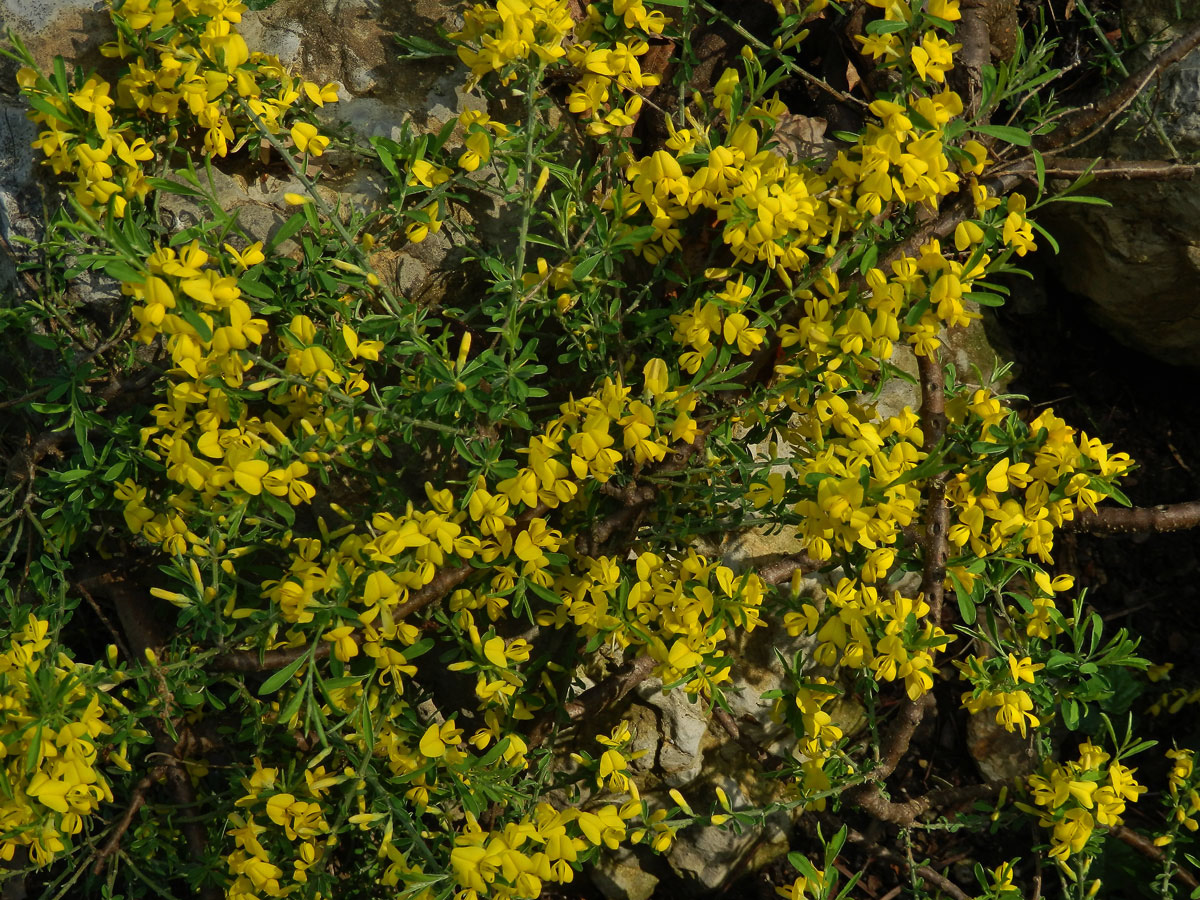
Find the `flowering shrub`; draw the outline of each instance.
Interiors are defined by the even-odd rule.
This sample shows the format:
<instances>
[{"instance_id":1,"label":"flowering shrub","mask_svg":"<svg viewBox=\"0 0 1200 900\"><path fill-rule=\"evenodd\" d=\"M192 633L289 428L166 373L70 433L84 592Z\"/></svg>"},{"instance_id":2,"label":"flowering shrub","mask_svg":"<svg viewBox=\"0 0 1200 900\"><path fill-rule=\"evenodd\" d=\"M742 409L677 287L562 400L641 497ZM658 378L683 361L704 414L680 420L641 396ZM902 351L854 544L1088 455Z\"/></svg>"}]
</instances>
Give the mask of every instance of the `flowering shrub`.
<instances>
[{"instance_id":1,"label":"flowering shrub","mask_svg":"<svg viewBox=\"0 0 1200 900\"><path fill-rule=\"evenodd\" d=\"M596 732L591 719L649 676L702 702L736 739L723 692L740 674L733 641L771 623L800 640L772 709L798 749L772 763L785 787L774 808L819 810L860 805L889 822L904 817L882 793L956 648L966 710L1032 742L1043 768L1010 788L1025 798L1002 811L985 785L982 820L1034 816L1068 890L1079 890L1104 837L1144 790L1123 761L1142 747L1131 738L1105 749L1118 681L1146 665L1124 631L1105 638L1067 576L1050 574L1056 532L1111 496L1133 461L1046 411L1025 417L991 379L964 380L940 359L947 335L1003 300L993 279L1037 246L1031 213L1052 198L1007 192L995 169L1032 135L976 117L948 85L958 2L877 2L858 42L889 85L857 110L865 124L826 158L785 153L788 108L777 92L810 23L833 9L782 3L770 44L752 36L710 87L663 113L667 71L650 65L651 45L688 47L700 6L599 0L576 17L561 0L475 4L449 36L471 90L523 107L506 119L470 109L440 133L353 146L315 118L341 88L308 81L245 43L237 0L114 1L107 73L42 71L15 36L11 50L46 164L70 189L44 245L71 247L65 279L92 269L120 286L107 338L88 310L41 295L4 311L4 331L71 365L14 404L50 436L17 460L6 496L6 603L21 626L2 658L0 856L14 868L66 872L110 897L118 878L182 895L535 898L608 850L633 844L663 854L690 824L749 826L770 810L736 807L722 789L708 816L686 794L640 778L629 723ZM205 174L233 159L283 161L295 175L289 219L272 235L250 234L219 203ZM471 250L470 291L432 305L400 293L376 272L377 252L440 236ZM322 155L352 149L372 156L390 179L383 209L330 208L316 189ZM794 534L793 555L750 567L723 560L713 539L753 527ZM817 868L801 853L787 897L835 897L840 831ZM490 246L473 235L466 212L471 196L486 196L515 215L515 234ZM1175 750L1168 845L1196 809L1189 754ZM110 628L114 645L85 668L60 649L81 642L71 612ZM180 194L207 212L200 224L173 232L160 220L156 198ZM921 401L884 411L878 397L917 358ZM986 109L1033 88L1019 59L990 81ZM832 711L840 698L865 709L878 754ZM1054 763L1055 729L1081 733L1079 761ZM1006 861L979 882L988 897L1009 892L1016 869ZM633 139L649 116L667 129L660 146ZM963 211L938 234L925 224L954 201ZM20 536L37 544L18 577ZM818 597L800 590L812 573L824 578Z\"/></svg>"}]
</instances>

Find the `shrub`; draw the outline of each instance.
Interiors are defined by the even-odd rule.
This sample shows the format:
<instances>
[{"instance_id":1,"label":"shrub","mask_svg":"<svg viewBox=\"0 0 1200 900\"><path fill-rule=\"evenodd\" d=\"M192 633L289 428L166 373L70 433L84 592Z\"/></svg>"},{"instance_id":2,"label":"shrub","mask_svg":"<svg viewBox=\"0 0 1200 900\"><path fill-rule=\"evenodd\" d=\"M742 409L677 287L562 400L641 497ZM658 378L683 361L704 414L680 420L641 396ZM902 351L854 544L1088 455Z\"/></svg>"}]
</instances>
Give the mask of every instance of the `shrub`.
<instances>
[{"instance_id":1,"label":"shrub","mask_svg":"<svg viewBox=\"0 0 1200 900\"><path fill-rule=\"evenodd\" d=\"M1118 491L1132 460L1045 410L1025 416L991 377L954 371L940 356L945 337L1003 300L1002 276L1041 239L1029 215L1045 203L1041 155L1015 156L1051 127L1033 119L1001 127L988 117L1047 82L1043 43L982 72L982 94L969 105L948 86L958 2L876 3L858 40L879 84L870 103L830 87L863 124L813 152L789 152L791 115L776 90L799 65L807 25L833 14L824 1L778 4L772 34L762 38L710 5L599 0L576 19L562 0L476 4L447 38L492 114L470 109L439 132L362 142L325 124L340 87L303 80L238 34L244 4L222 0L128 0L113 4L105 73L39 69L15 35L11 47L45 161L68 189L27 272L43 289L3 310L6 343L30 361L8 380L31 440L12 461L2 503L11 630L2 664L0 854L16 870L45 870L46 892L224 893L232 900L281 896L532 897L572 879L604 849L637 844L663 853L691 823L751 827L773 809L859 809L905 827L955 794L894 803L884 791L957 648L963 707L1031 740L1042 768L1020 785L958 785L957 800L979 800L979 820L1016 833L1032 816L1044 856L1073 896L1095 889L1088 866L1142 788L1126 760L1147 745L1110 724L1129 707L1128 671L1146 668L1124 631L1111 635L1050 564L1058 530ZM700 701L736 740L723 691L739 672L732 641L769 623L805 639L771 700L799 749L766 763L785 788L769 807L736 807L722 791L708 812L683 792L638 782L629 726L594 734L593 721L649 676ZM217 200L212 173L237 158L251 168L282 160L299 186L274 234L251 234ZM461 251L467 289L433 303L403 293L377 270L380 252L440 238ZM367 158L388 176L385 202L373 210L326 200L319 159L333 153ZM698 23L711 16L742 43L705 89L688 96ZM794 553L738 568L720 557L719 536L750 529L794 534ZM817 867L801 853L788 897L837 897L835 857L851 833L843 827ZM1170 839L1195 826L1190 753L1175 752ZM75 303L61 287L87 271L121 288L116 303ZM199 224L172 231L158 202L174 194L205 211ZM920 403L880 413L880 391L898 378L918 385ZM1015 860L979 877L984 897L1014 896ZM868 726L856 733L830 713L839 696L864 709ZM908 854L913 884L955 892ZM1036 196L1010 192L1017 166L1037 172ZM674 89L669 87L650 47L675 48ZM506 225L488 232L477 211L490 203ZM825 579L817 600L799 590L808 574ZM112 632L108 650L80 622ZM409 39L414 56L443 49Z\"/></svg>"}]
</instances>

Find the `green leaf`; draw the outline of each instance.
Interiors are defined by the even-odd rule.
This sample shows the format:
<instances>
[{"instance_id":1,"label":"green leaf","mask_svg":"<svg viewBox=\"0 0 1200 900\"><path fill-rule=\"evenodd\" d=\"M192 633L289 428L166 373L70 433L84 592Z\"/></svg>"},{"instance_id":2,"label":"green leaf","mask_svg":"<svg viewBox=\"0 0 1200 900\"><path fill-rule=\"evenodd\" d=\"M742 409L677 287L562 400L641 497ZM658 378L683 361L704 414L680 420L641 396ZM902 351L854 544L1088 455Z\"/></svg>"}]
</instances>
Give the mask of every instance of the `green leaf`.
<instances>
[{"instance_id":1,"label":"green leaf","mask_svg":"<svg viewBox=\"0 0 1200 900\"><path fill-rule=\"evenodd\" d=\"M113 260L103 264L103 270L106 275L115 280L128 283L140 283L144 281L144 276L127 263L122 260Z\"/></svg>"},{"instance_id":2,"label":"green leaf","mask_svg":"<svg viewBox=\"0 0 1200 900\"><path fill-rule=\"evenodd\" d=\"M265 491L260 496L260 498L270 510L278 516L289 528L295 523L295 512L292 506L285 501Z\"/></svg>"},{"instance_id":3,"label":"green leaf","mask_svg":"<svg viewBox=\"0 0 1200 900\"><path fill-rule=\"evenodd\" d=\"M118 460L103 473L101 477L102 481L110 482L115 480L121 476L128 464L128 460Z\"/></svg>"},{"instance_id":4,"label":"green leaf","mask_svg":"<svg viewBox=\"0 0 1200 900\"><path fill-rule=\"evenodd\" d=\"M924 297L911 307L906 315L904 321L907 326L912 327L920 320L923 315L930 307L930 302L928 297Z\"/></svg>"},{"instance_id":5,"label":"green leaf","mask_svg":"<svg viewBox=\"0 0 1200 900\"><path fill-rule=\"evenodd\" d=\"M980 304L978 305L989 307L1002 307L1007 300L1003 297L994 293L983 291L971 291L963 296Z\"/></svg>"},{"instance_id":6,"label":"green leaf","mask_svg":"<svg viewBox=\"0 0 1200 900\"><path fill-rule=\"evenodd\" d=\"M278 670L263 683L258 692L259 696L267 696L274 693L290 680L309 659L309 653L300 656L282 669Z\"/></svg>"},{"instance_id":7,"label":"green leaf","mask_svg":"<svg viewBox=\"0 0 1200 900\"><path fill-rule=\"evenodd\" d=\"M392 143L380 137L374 137L369 141L376 151L381 163L393 178L400 179L399 171L390 148L386 144Z\"/></svg>"},{"instance_id":8,"label":"green leaf","mask_svg":"<svg viewBox=\"0 0 1200 900\"><path fill-rule=\"evenodd\" d=\"M64 94L68 92L69 84L65 66L65 62L62 56L56 56L53 61L54 81L60 92Z\"/></svg>"},{"instance_id":9,"label":"green leaf","mask_svg":"<svg viewBox=\"0 0 1200 900\"><path fill-rule=\"evenodd\" d=\"M36 729L33 738L30 743L26 753L25 762L25 775L32 776L35 772L41 748L41 743L43 731L43 727L40 723Z\"/></svg>"},{"instance_id":10,"label":"green leaf","mask_svg":"<svg viewBox=\"0 0 1200 900\"><path fill-rule=\"evenodd\" d=\"M1078 728L1080 721L1080 704L1073 698L1065 701L1061 706L1063 723L1069 730L1074 731Z\"/></svg>"},{"instance_id":11,"label":"green leaf","mask_svg":"<svg viewBox=\"0 0 1200 900\"><path fill-rule=\"evenodd\" d=\"M805 879L814 884L822 884L822 879L815 867L807 857L800 853L796 852L791 852L787 857L789 862Z\"/></svg>"},{"instance_id":12,"label":"green leaf","mask_svg":"<svg viewBox=\"0 0 1200 900\"><path fill-rule=\"evenodd\" d=\"M1131 508L1133 504L1120 488L1113 484L1107 483L1099 479L1093 478L1090 485L1094 489L1105 494L1127 508Z\"/></svg>"},{"instance_id":13,"label":"green leaf","mask_svg":"<svg viewBox=\"0 0 1200 900\"><path fill-rule=\"evenodd\" d=\"M1032 139L1029 133L1022 129L1011 126L995 125L975 125L972 130L978 133L993 137L1014 145L1024 147L1031 146Z\"/></svg>"},{"instance_id":14,"label":"green leaf","mask_svg":"<svg viewBox=\"0 0 1200 900\"><path fill-rule=\"evenodd\" d=\"M1053 202L1064 202L1098 206L1103 207L1112 207L1112 203L1104 198L1086 195L1065 195L1053 198Z\"/></svg>"},{"instance_id":15,"label":"green leaf","mask_svg":"<svg viewBox=\"0 0 1200 900\"><path fill-rule=\"evenodd\" d=\"M179 311L180 316L193 327L204 341L211 341L212 337L212 332L208 323L193 309L180 308Z\"/></svg>"},{"instance_id":16,"label":"green leaf","mask_svg":"<svg viewBox=\"0 0 1200 900\"><path fill-rule=\"evenodd\" d=\"M291 216L288 221L284 223L271 239L268 244L267 249L273 250L296 234L304 225L306 220L303 213L296 213Z\"/></svg>"},{"instance_id":17,"label":"green leaf","mask_svg":"<svg viewBox=\"0 0 1200 900\"><path fill-rule=\"evenodd\" d=\"M281 723L289 721L298 711L302 702L308 694L307 684L296 691L285 707L280 712L277 720Z\"/></svg>"},{"instance_id":18,"label":"green leaf","mask_svg":"<svg viewBox=\"0 0 1200 900\"><path fill-rule=\"evenodd\" d=\"M1034 220L1028 220L1034 229L1045 238L1050 245L1056 256L1060 253L1060 248L1058 243L1048 231Z\"/></svg>"},{"instance_id":19,"label":"green leaf","mask_svg":"<svg viewBox=\"0 0 1200 900\"><path fill-rule=\"evenodd\" d=\"M454 56L456 52L445 45L436 43L418 36L402 36L398 35L394 37L399 45L404 48L404 53L400 54L400 59L427 59Z\"/></svg>"},{"instance_id":20,"label":"green leaf","mask_svg":"<svg viewBox=\"0 0 1200 900\"><path fill-rule=\"evenodd\" d=\"M195 187L172 180L156 177L149 177L145 180L154 189L168 193L197 198L202 198L206 196L204 192Z\"/></svg>"},{"instance_id":21,"label":"green leaf","mask_svg":"<svg viewBox=\"0 0 1200 900\"><path fill-rule=\"evenodd\" d=\"M876 264L878 257L879 245L876 243L872 243L863 254L859 264L859 274L864 275Z\"/></svg>"},{"instance_id":22,"label":"green leaf","mask_svg":"<svg viewBox=\"0 0 1200 900\"><path fill-rule=\"evenodd\" d=\"M909 22L902 20L898 20L878 19L868 24L865 31L869 34L880 35L898 32L909 28Z\"/></svg>"},{"instance_id":23,"label":"green leaf","mask_svg":"<svg viewBox=\"0 0 1200 900\"><path fill-rule=\"evenodd\" d=\"M588 277L603 257L603 253L598 253L588 257L576 266L572 272L572 278L578 282Z\"/></svg>"},{"instance_id":24,"label":"green leaf","mask_svg":"<svg viewBox=\"0 0 1200 900\"><path fill-rule=\"evenodd\" d=\"M950 577L956 594L960 617L965 625L972 625L977 620L977 610L972 597L965 589L958 578L953 572L949 572Z\"/></svg>"},{"instance_id":25,"label":"green leaf","mask_svg":"<svg viewBox=\"0 0 1200 900\"><path fill-rule=\"evenodd\" d=\"M262 284L256 275L244 274L238 281L238 285L242 292L257 299L262 299L264 300L274 298L277 294L276 290ZM266 310L260 310L260 312L266 312Z\"/></svg>"}]
</instances>

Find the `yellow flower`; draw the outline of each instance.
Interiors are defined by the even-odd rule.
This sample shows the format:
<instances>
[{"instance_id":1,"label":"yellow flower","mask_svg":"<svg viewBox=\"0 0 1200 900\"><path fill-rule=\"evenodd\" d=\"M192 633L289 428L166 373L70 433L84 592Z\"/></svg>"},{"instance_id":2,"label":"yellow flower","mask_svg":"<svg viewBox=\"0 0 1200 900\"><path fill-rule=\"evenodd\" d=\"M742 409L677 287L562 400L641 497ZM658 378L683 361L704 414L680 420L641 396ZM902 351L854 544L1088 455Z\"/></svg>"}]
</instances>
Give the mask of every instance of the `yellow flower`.
<instances>
[{"instance_id":1,"label":"yellow flower","mask_svg":"<svg viewBox=\"0 0 1200 900\"><path fill-rule=\"evenodd\" d=\"M445 755L449 747L460 743L462 736L462 731L455 727L453 720L439 725L435 723L429 726L419 742L419 749L422 755L428 758L437 759Z\"/></svg>"},{"instance_id":2,"label":"yellow flower","mask_svg":"<svg viewBox=\"0 0 1200 900\"><path fill-rule=\"evenodd\" d=\"M1065 862L1068 855L1081 852L1094 830L1095 821L1092 815L1084 809L1072 809L1067 812L1064 819L1055 824L1052 835L1054 845L1050 851L1052 857Z\"/></svg>"},{"instance_id":3,"label":"yellow flower","mask_svg":"<svg viewBox=\"0 0 1200 900\"><path fill-rule=\"evenodd\" d=\"M665 361L660 358L654 358L645 364L643 371L646 390L655 398L659 397L667 391L669 375Z\"/></svg>"},{"instance_id":4,"label":"yellow flower","mask_svg":"<svg viewBox=\"0 0 1200 900\"><path fill-rule=\"evenodd\" d=\"M260 240L247 246L243 251L239 252L228 243L223 244L224 248L239 268L245 270L264 261L263 244Z\"/></svg>"},{"instance_id":5,"label":"yellow flower","mask_svg":"<svg viewBox=\"0 0 1200 900\"><path fill-rule=\"evenodd\" d=\"M761 345L765 335L765 329L751 327L748 318L740 313L734 313L726 318L721 331L727 344L735 344L742 355L749 355Z\"/></svg>"},{"instance_id":6,"label":"yellow flower","mask_svg":"<svg viewBox=\"0 0 1200 900\"><path fill-rule=\"evenodd\" d=\"M344 625L330 630L323 635L322 639L333 643L333 654L343 662L347 662L359 654L358 644L354 637L354 626Z\"/></svg>"},{"instance_id":7,"label":"yellow flower","mask_svg":"<svg viewBox=\"0 0 1200 900\"><path fill-rule=\"evenodd\" d=\"M238 487L246 493L253 495L261 495L263 488L263 479L270 470L270 465L266 460L250 459L239 463L234 467L233 478Z\"/></svg>"},{"instance_id":8,"label":"yellow flower","mask_svg":"<svg viewBox=\"0 0 1200 900\"><path fill-rule=\"evenodd\" d=\"M1044 664L1032 664L1031 658L1027 656L1018 660L1015 654L1009 653L1008 658L1009 669L1014 681L1018 683L1024 682L1035 683L1034 673L1044 668Z\"/></svg>"},{"instance_id":9,"label":"yellow flower","mask_svg":"<svg viewBox=\"0 0 1200 900\"><path fill-rule=\"evenodd\" d=\"M303 90L305 94L316 106L321 107L326 103L337 102L339 98L338 93L339 85L335 83L327 83L322 87L314 83L305 81L303 85Z\"/></svg>"},{"instance_id":10,"label":"yellow flower","mask_svg":"<svg viewBox=\"0 0 1200 900\"><path fill-rule=\"evenodd\" d=\"M292 126L290 133L296 146L302 153L307 152L316 157L322 156L331 139L319 134L316 126L303 122L299 122Z\"/></svg>"},{"instance_id":11,"label":"yellow flower","mask_svg":"<svg viewBox=\"0 0 1200 900\"><path fill-rule=\"evenodd\" d=\"M913 47L910 54L913 65L922 80L940 83L945 82L945 72L953 67L953 53L962 48L960 44L950 44L945 40L936 36L935 32L929 31L924 34L921 44Z\"/></svg>"},{"instance_id":12,"label":"yellow flower","mask_svg":"<svg viewBox=\"0 0 1200 900\"><path fill-rule=\"evenodd\" d=\"M1027 736L1027 725L1037 727L1041 721L1029 711L1033 708L1032 700L1026 692L1018 690L1011 692L1003 692L996 695L999 707L996 716L997 723L1002 725L1007 731L1011 732L1019 729L1023 738Z\"/></svg>"}]
</instances>

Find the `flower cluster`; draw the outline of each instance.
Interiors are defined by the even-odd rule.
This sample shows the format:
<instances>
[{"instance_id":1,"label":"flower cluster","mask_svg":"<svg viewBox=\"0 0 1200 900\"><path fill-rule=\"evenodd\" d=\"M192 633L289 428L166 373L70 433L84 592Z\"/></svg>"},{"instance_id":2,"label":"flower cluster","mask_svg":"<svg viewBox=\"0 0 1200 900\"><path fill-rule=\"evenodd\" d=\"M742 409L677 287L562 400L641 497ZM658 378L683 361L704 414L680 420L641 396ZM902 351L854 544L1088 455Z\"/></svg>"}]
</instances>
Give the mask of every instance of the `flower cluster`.
<instances>
[{"instance_id":1,"label":"flower cluster","mask_svg":"<svg viewBox=\"0 0 1200 900\"><path fill-rule=\"evenodd\" d=\"M260 124L273 134L282 134L305 106L310 109L338 99L336 85L320 85L294 78L274 55L251 52L236 26L247 6L225 0L183 0L173 3L131 0L109 8L119 39L102 47L104 55L120 60L123 66L115 84L93 73L72 90L62 72L48 79L31 66L22 67L16 79L33 107L29 117L43 128L34 144L57 174L70 175L76 201L92 214L109 207L117 218L124 216L128 202L143 200L151 190L148 174L166 147L163 133L169 129L172 143L194 136L209 155L224 157L233 143L257 136ZM289 132L297 149L319 157L329 142L310 122L294 121Z\"/></svg>"},{"instance_id":2,"label":"flower cluster","mask_svg":"<svg viewBox=\"0 0 1200 900\"><path fill-rule=\"evenodd\" d=\"M236 803L237 808L248 812L230 814L228 832L238 847L228 857L228 867L234 879L226 894L231 900L247 900L256 896L279 897L294 892L295 887L287 885L287 879L299 885L307 881L307 869L319 861L324 853L318 842L330 830L323 813L322 796L329 787L343 780L342 776L327 776L324 767L306 770L304 792L310 799L302 799L278 788L279 769L263 766L256 757L253 773L242 782L246 792ZM279 852L271 853L262 845L269 838L263 833L273 831L267 821L282 833L295 849L291 873L286 873L274 860L280 860Z\"/></svg>"},{"instance_id":3,"label":"flower cluster","mask_svg":"<svg viewBox=\"0 0 1200 900\"><path fill-rule=\"evenodd\" d=\"M1166 751L1166 756L1172 760L1172 768L1168 778L1168 798L1163 799L1172 806L1176 823L1194 833L1200 826L1200 822L1197 818L1200 808L1200 775L1194 770L1194 751L1186 749L1174 749Z\"/></svg>"},{"instance_id":4,"label":"flower cluster","mask_svg":"<svg viewBox=\"0 0 1200 900\"><path fill-rule=\"evenodd\" d=\"M1007 674L999 666L991 665L975 656L968 656L965 661L954 661L963 677L975 684L975 690L963 693L963 707L975 714L995 707L995 721L1010 732L1019 730L1023 738L1027 735L1027 727L1038 727L1042 720L1032 713L1034 702L1027 691L1022 688L1023 683L1034 684L1036 672L1044 668L1044 664L1032 662L1031 657L1018 658L1013 652L1006 656Z\"/></svg>"},{"instance_id":5,"label":"flower cluster","mask_svg":"<svg viewBox=\"0 0 1200 900\"><path fill-rule=\"evenodd\" d=\"M69 848L73 837L83 831L86 819L98 813L102 803L112 803L113 796L108 779L100 769L98 738L113 731L104 718L111 713L111 700L85 683L82 669L63 654L50 658L49 622L30 615L24 627L14 633L0 659L0 764L4 790L0 798L0 860L13 861L16 848L24 848L34 866L43 867ZM108 751L106 760L126 772L131 769L122 747Z\"/></svg>"},{"instance_id":6,"label":"flower cluster","mask_svg":"<svg viewBox=\"0 0 1200 900\"><path fill-rule=\"evenodd\" d=\"M1135 802L1147 789L1134 779L1135 770L1111 759L1110 754L1088 741L1079 745L1079 760L1060 764L1048 763L1045 774L1029 776L1028 786L1041 817L1041 826L1052 829L1050 856L1063 865L1071 855L1084 853L1097 825L1113 827L1121 824L1126 804Z\"/></svg>"},{"instance_id":7,"label":"flower cluster","mask_svg":"<svg viewBox=\"0 0 1200 900\"><path fill-rule=\"evenodd\" d=\"M476 80L490 73L501 73L503 81L511 80L513 64L534 56L544 64L563 58L566 52L561 43L574 27L567 4L562 0L537 0L527 3L522 0L499 0L494 4L477 4L465 13L463 29L447 36L461 44L458 51L459 58L471 69ZM477 44L479 49L471 49L470 44Z\"/></svg>"},{"instance_id":8,"label":"flower cluster","mask_svg":"<svg viewBox=\"0 0 1200 900\"><path fill-rule=\"evenodd\" d=\"M952 545L981 558L1015 543L1026 553L1050 562L1054 532L1084 510L1095 510L1097 502L1109 494L1103 480L1121 477L1132 468L1132 460L1124 453L1109 454L1110 446L1079 432L1047 408L1026 425L991 393L980 388L969 397L961 396L947 406L947 417L971 439L971 446L987 448L950 480L946 491L955 519L948 536Z\"/></svg>"}]
</instances>

